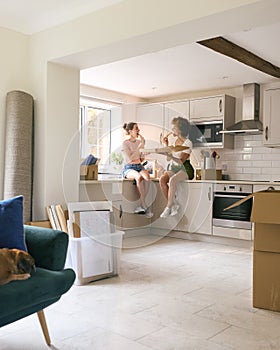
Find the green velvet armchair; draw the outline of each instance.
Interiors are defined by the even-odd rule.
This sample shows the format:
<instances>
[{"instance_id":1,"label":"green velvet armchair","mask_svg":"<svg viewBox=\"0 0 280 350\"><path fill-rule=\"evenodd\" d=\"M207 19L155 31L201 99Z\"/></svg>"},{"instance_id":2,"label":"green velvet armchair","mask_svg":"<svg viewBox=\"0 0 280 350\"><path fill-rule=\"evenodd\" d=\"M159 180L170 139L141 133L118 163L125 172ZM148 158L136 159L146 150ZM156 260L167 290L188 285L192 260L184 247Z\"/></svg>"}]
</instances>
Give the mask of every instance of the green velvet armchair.
<instances>
[{"instance_id":1,"label":"green velvet armchair","mask_svg":"<svg viewBox=\"0 0 280 350\"><path fill-rule=\"evenodd\" d=\"M63 294L67 292L75 281L75 272L71 269L64 269L65 262L68 244L68 236L65 232L50 229L32 226L24 226L26 243L28 251L35 260L36 270L29 279L22 281L14 281L0 287L0 327L4 326L15 321L34 313L38 314L39 319L47 345L51 343L44 315L43 309L59 300Z\"/></svg>"}]
</instances>

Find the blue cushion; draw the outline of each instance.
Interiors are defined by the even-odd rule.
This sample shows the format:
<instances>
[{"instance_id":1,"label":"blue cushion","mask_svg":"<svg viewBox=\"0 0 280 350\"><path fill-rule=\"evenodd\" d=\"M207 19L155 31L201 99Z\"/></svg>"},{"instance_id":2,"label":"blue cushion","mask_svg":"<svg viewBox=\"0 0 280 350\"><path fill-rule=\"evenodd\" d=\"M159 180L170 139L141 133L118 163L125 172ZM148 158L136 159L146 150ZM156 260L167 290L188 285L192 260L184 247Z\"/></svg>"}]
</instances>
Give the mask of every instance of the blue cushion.
<instances>
[{"instance_id":1,"label":"blue cushion","mask_svg":"<svg viewBox=\"0 0 280 350\"><path fill-rule=\"evenodd\" d=\"M15 248L27 251L26 250L23 222L23 196L19 196L8 199L0 201L0 248L8 248L12 249Z\"/></svg>"}]
</instances>

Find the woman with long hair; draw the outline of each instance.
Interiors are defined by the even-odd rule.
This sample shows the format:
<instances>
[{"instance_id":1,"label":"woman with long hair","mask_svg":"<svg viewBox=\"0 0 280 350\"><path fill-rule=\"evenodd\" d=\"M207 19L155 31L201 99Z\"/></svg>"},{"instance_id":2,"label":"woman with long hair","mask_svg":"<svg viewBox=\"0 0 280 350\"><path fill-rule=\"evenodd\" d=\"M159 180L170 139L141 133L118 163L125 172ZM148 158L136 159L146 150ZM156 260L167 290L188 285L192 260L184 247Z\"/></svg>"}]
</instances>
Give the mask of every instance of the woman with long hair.
<instances>
[{"instance_id":1,"label":"woman with long hair","mask_svg":"<svg viewBox=\"0 0 280 350\"><path fill-rule=\"evenodd\" d=\"M140 130L136 122L124 123L123 128L129 137L129 138L123 141L122 147L122 151L124 155L125 161L125 165L122 174L124 178L135 180L138 193L139 193L140 205L135 208L134 213L139 214L145 214L150 217L153 215L150 210L147 206L145 200L149 189L150 183L150 176L148 171L144 167L142 163L144 159L140 149L145 147L145 141L144 137L140 134Z\"/></svg>"},{"instance_id":2,"label":"woman with long hair","mask_svg":"<svg viewBox=\"0 0 280 350\"><path fill-rule=\"evenodd\" d=\"M175 146L183 146L187 147L185 150L168 154L167 159L173 161L170 170L165 171L163 175L161 176L159 181L161 189L167 200L167 205L159 217L164 218L169 216L173 216L177 214L180 207L179 203L175 201L175 193L177 188L177 184L187 179L191 180L194 176L194 170L190 162L190 156L192 149L192 143L189 138L189 123L187 119L180 117L175 117L172 121L172 133L175 138L176 136ZM163 138L163 143L167 146L169 146L168 136Z\"/></svg>"}]
</instances>

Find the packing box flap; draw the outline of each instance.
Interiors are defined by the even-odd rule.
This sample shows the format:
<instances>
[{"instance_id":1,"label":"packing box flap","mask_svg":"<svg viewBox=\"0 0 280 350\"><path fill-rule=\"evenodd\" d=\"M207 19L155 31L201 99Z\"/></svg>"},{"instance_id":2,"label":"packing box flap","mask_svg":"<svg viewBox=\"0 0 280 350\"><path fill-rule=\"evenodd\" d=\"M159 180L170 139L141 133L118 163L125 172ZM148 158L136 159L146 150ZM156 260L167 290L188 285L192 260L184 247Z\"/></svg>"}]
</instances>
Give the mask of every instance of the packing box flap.
<instances>
[{"instance_id":1,"label":"packing box flap","mask_svg":"<svg viewBox=\"0 0 280 350\"><path fill-rule=\"evenodd\" d=\"M232 208L238 206L249 199L253 197L254 199L251 214L251 221L257 223L263 223L280 224L280 191L270 189L266 189L268 190L256 192L247 196L239 201L236 202L232 205L223 210L227 210Z\"/></svg>"}]
</instances>

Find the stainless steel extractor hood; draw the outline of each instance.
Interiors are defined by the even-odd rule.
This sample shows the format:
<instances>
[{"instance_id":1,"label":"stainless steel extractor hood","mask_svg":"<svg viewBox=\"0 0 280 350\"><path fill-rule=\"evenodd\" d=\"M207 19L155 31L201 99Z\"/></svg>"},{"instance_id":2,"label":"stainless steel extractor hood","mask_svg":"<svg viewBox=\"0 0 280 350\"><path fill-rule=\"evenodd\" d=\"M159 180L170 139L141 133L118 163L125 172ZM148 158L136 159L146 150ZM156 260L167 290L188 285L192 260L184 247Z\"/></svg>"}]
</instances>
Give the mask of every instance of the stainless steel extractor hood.
<instances>
[{"instance_id":1,"label":"stainless steel extractor hood","mask_svg":"<svg viewBox=\"0 0 280 350\"><path fill-rule=\"evenodd\" d=\"M226 134L261 134L263 131L263 124L259 119L260 97L260 88L259 84L255 83L248 84L243 84L243 111L242 120L228 127L220 132Z\"/></svg>"}]
</instances>

